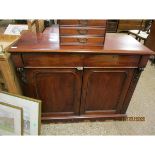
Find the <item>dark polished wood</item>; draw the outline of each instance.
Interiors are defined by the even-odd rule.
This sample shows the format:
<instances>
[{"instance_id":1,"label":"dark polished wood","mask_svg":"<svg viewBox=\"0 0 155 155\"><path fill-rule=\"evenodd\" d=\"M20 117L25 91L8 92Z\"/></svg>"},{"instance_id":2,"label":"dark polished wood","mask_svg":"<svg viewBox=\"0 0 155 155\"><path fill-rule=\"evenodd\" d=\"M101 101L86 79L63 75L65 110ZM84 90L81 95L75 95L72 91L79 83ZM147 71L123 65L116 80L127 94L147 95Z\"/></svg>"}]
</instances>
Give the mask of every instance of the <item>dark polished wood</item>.
<instances>
[{"instance_id":1,"label":"dark polished wood","mask_svg":"<svg viewBox=\"0 0 155 155\"><path fill-rule=\"evenodd\" d=\"M128 90L130 83L131 79L133 76L134 69L125 69L119 68L121 69L117 69L91 68L87 68L84 70L83 81L82 95L81 106L81 114L108 114L108 113L113 114L120 113L121 108L125 97L126 91Z\"/></svg>"},{"instance_id":2,"label":"dark polished wood","mask_svg":"<svg viewBox=\"0 0 155 155\"><path fill-rule=\"evenodd\" d=\"M83 46L102 46L104 45L106 29L106 20L60 20L58 21L60 26L59 30L60 34L60 44L65 46L69 45L74 46L72 45L77 45L83 48Z\"/></svg>"},{"instance_id":3,"label":"dark polished wood","mask_svg":"<svg viewBox=\"0 0 155 155\"><path fill-rule=\"evenodd\" d=\"M42 68L37 69L31 68L33 69L25 69L26 79L27 79L26 83L25 94L28 96L42 100L43 104L42 105L42 113L44 113L44 115L49 114L51 116L55 114L64 115L79 115L80 98L81 92L82 76L81 72L76 69L72 68L64 68L40 69ZM31 90L29 91L26 90Z\"/></svg>"},{"instance_id":4,"label":"dark polished wood","mask_svg":"<svg viewBox=\"0 0 155 155\"><path fill-rule=\"evenodd\" d=\"M149 57L153 52L130 36L126 35L106 35L105 42L105 46L101 48L98 47L82 49L74 46L60 46L59 41L51 37L55 36L59 39L58 28L54 27L53 29L48 29L49 33L41 34L26 33L22 35L19 41L12 46L9 50L21 82L24 95L42 100L42 120L75 120L88 119L92 120L103 119L118 119L126 116L126 111L141 73L146 65Z\"/></svg>"},{"instance_id":5,"label":"dark polished wood","mask_svg":"<svg viewBox=\"0 0 155 155\"><path fill-rule=\"evenodd\" d=\"M104 28L85 27L65 27L61 26L60 28L60 32L61 36L72 35L91 35L100 36L104 36L105 34L106 29Z\"/></svg>"},{"instance_id":6,"label":"dark polished wood","mask_svg":"<svg viewBox=\"0 0 155 155\"><path fill-rule=\"evenodd\" d=\"M22 55L22 63L24 63L24 66L27 67L76 67L80 66L91 67L110 67L108 66L115 67L125 67L123 66L132 67L137 67L138 64L140 59L140 56L136 55L136 56L131 55L127 55L109 54L95 54L87 55L89 54L67 53L62 53L61 55L57 53L52 54L52 55L49 53L38 53L37 55L34 53L24 53L26 54ZM18 62L16 62L17 64L18 66Z\"/></svg>"},{"instance_id":7,"label":"dark polished wood","mask_svg":"<svg viewBox=\"0 0 155 155\"><path fill-rule=\"evenodd\" d=\"M85 20L81 19L83 20L58 20L59 25L64 26L92 26L105 27L106 25L106 20Z\"/></svg>"},{"instance_id":8,"label":"dark polished wood","mask_svg":"<svg viewBox=\"0 0 155 155\"><path fill-rule=\"evenodd\" d=\"M107 32L109 33L113 33L117 32L117 31L119 20L108 20L107 23Z\"/></svg>"},{"instance_id":9,"label":"dark polished wood","mask_svg":"<svg viewBox=\"0 0 155 155\"><path fill-rule=\"evenodd\" d=\"M80 44L85 45L94 45L103 46L103 44L105 39L104 37L100 37L88 36L84 35L86 36L61 36L60 39L61 45L82 45Z\"/></svg>"},{"instance_id":10,"label":"dark polished wood","mask_svg":"<svg viewBox=\"0 0 155 155\"><path fill-rule=\"evenodd\" d=\"M17 53L15 52L21 53L25 53L30 52L39 53L37 52L46 53L48 52L53 53L58 53L56 52L63 53L90 53L94 53L121 54L125 55L129 54L138 55L142 54L144 55L153 54L153 52L143 45L135 40L132 36L115 34L106 34L104 46L102 47L90 47L81 48L74 46L60 46L59 41L59 30L58 26L48 29L48 33L40 33L36 34L34 33L28 32L22 35L18 42L17 42L8 50L12 53Z\"/></svg>"}]
</instances>

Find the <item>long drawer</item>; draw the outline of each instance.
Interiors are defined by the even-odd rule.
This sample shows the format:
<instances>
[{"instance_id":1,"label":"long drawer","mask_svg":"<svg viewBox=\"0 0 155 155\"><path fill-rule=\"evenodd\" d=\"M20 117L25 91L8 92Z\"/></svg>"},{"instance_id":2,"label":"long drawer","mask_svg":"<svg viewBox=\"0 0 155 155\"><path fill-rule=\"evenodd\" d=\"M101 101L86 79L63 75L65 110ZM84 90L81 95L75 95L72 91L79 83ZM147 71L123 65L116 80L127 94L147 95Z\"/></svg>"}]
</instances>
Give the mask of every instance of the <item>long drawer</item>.
<instances>
[{"instance_id":1,"label":"long drawer","mask_svg":"<svg viewBox=\"0 0 155 155\"><path fill-rule=\"evenodd\" d=\"M76 53L78 54L64 53L59 54L53 53L45 53L47 54L40 53L34 54L36 53L32 54L23 54L22 56L23 62L25 67L65 67L81 67L79 66L86 67L137 67L140 59L140 56L134 55L122 55L112 54L114 55L108 54L84 54Z\"/></svg>"},{"instance_id":2,"label":"long drawer","mask_svg":"<svg viewBox=\"0 0 155 155\"><path fill-rule=\"evenodd\" d=\"M69 45L79 45L77 44L84 45L95 45L102 46L104 42L104 39L106 38L102 37L96 37L92 36L94 37L86 36L87 35L83 36L60 36L60 41L61 45L66 45L64 44Z\"/></svg>"},{"instance_id":3,"label":"long drawer","mask_svg":"<svg viewBox=\"0 0 155 155\"><path fill-rule=\"evenodd\" d=\"M59 20L58 23L59 21L59 25L68 26L97 26L106 27L106 20Z\"/></svg>"},{"instance_id":4,"label":"long drawer","mask_svg":"<svg viewBox=\"0 0 155 155\"><path fill-rule=\"evenodd\" d=\"M64 34L64 36L67 35L91 35L100 36L104 36L106 31L105 28L101 28L87 27L64 27L60 26L60 31L59 31L62 37Z\"/></svg>"}]
</instances>

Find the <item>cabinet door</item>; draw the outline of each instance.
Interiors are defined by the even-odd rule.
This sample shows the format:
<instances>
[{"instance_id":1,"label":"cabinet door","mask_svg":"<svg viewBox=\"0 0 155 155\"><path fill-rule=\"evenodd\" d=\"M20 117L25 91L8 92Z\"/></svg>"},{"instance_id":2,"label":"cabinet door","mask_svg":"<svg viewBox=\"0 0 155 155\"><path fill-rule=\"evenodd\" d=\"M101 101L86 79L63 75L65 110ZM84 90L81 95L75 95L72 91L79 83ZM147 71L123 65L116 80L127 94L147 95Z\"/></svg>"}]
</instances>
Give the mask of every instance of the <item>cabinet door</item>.
<instances>
[{"instance_id":1,"label":"cabinet door","mask_svg":"<svg viewBox=\"0 0 155 155\"><path fill-rule=\"evenodd\" d=\"M79 114L80 100L81 90L81 86L82 76L81 72L76 69L72 68L60 68L44 69L46 68L40 69L32 69L28 68L30 69L25 69L26 79L27 77L27 83L25 86L25 94L28 96L43 100L42 101L42 109L43 117L57 117L77 115Z\"/></svg>"},{"instance_id":2,"label":"cabinet door","mask_svg":"<svg viewBox=\"0 0 155 155\"><path fill-rule=\"evenodd\" d=\"M90 69L88 68L84 70L83 81L82 95L80 111L81 114L90 115L97 115L112 114L116 114L120 113L121 108L126 94L130 84L130 82L133 76L134 69L112 69L96 68L92 68Z\"/></svg>"}]
</instances>

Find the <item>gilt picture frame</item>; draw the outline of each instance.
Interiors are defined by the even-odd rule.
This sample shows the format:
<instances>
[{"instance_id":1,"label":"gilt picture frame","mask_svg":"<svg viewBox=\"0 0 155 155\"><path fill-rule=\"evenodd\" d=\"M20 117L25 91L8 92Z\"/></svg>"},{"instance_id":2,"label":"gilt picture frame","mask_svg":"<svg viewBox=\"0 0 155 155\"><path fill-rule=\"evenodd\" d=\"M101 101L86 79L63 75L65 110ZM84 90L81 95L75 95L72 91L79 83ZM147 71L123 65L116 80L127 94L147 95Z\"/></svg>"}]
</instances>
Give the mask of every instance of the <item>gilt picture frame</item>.
<instances>
[{"instance_id":1,"label":"gilt picture frame","mask_svg":"<svg viewBox=\"0 0 155 155\"><path fill-rule=\"evenodd\" d=\"M0 103L0 135L23 135L23 109L19 107L8 104L1 102Z\"/></svg>"}]
</instances>

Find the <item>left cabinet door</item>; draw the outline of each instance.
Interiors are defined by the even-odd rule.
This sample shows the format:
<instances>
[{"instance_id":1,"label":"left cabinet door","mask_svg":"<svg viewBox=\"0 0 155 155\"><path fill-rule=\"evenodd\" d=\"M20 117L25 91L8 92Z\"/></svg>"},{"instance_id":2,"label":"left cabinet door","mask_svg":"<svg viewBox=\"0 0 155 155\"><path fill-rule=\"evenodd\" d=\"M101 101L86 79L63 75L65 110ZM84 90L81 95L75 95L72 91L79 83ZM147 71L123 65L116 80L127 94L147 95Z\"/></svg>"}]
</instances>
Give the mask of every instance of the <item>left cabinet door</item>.
<instances>
[{"instance_id":1,"label":"left cabinet door","mask_svg":"<svg viewBox=\"0 0 155 155\"><path fill-rule=\"evenodd\" d=\"M26 83L24 89L25 95L38 99L42 100L42 117L46 119L47 118L52 118L50 119L62 117L64 116L64 118L67 116L79 115L80 99L81 92L82 76L82 71L80 71L75 68L52 68L48 69L42 68L37 69L33 68L28 68L24 70L26 78Z\"/></svg>"}]
</instances>

